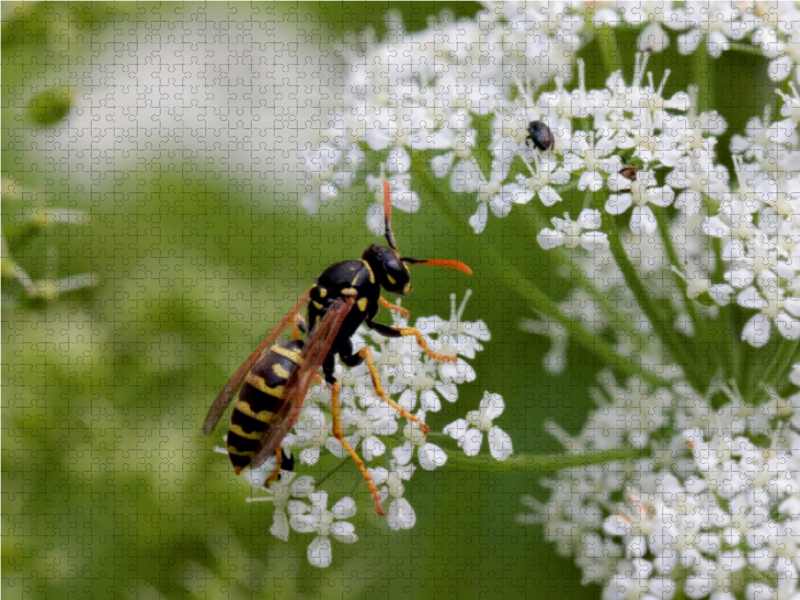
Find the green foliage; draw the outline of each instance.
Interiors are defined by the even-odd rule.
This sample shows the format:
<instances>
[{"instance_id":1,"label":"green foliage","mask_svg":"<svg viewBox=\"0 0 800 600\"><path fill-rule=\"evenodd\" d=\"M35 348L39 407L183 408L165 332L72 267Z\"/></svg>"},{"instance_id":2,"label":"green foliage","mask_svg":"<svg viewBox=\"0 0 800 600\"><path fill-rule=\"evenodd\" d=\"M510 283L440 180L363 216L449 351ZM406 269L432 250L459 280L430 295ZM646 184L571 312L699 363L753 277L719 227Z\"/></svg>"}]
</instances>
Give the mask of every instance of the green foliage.
<instances>
[{"instance_id":1,"label":"green foliage","mask_svg":"<svg viewBox=\"0 0 800 600\"><path fill-rule=\"evenodd\" d=\"M74 92L68 86L58 86L46 89L40 92L31 98L29 107L26 112L26 119L30 122L39 126L54 125L66 117L72 104Z\"/></svg>"},{"instance_id":2,"label":"green foliage","mask_svg":"<svg viewBox=\"0 0 800 600\"><path fill-rule=\"evenodd\" d=\"M46 148L31 149L30 134L38 128L67 126L82 90L66 73L79 68L93 43L110 40L106 28L123 27L130 16L148 10L151 19L178 20L198 4L71 3L3 4L3 175L21 189L17 197L4 197L3 314L3 593L16 598L113 597L124 598L234 598L375 597L456 598L486 596L571 598L595 598L598 589L582 587L570 560L556 556L537 528L519 528L515 521L521 493L536 494L537 486L523 475L486 475L454 469L425 474L408 494L419 509L417 527L409 533L392 532L375 516L363 484L358 488L360 541L353 545L334 544L334 565L324 572L309 567L299 535L286 544L270 537L271 504L245 502L250 486L234 477L226 461L199 432L206 409L229 376L326 265L356 255L373 240L364 227L365 200L327 206L318 217L306 217L291 199L275 198L224 173L172 156L111 174L104 190L89 190L77 174L53 176ZM470 281L450 273L416 270L414 294L404 304L415 316L448 315L450 291L475 290L465 319L485 319L494 337L476 365L478 381L462 389L462 400L429 417L435 429L476 408L484 389L506 396L506 428L520 453L556 449L541 427L546 418L578 428L591 403L586 394L596 368L593 356L571 349L569 359L579 370L550 379L540 366L547 342L519 331L519 317L529 315L527 302L505 280L505 264L512 265L554 297L567 295L563 280L549 278L548 259L535 243L534 223L521 219L492 220L479 242L502 249L502 258L483 250L455 206L442 204L434 182L420 178L421 212L394 215L399 247L412 256L459 257L477 273ZM381 28L386 4L319 3L299 6L343 31L348 18ZM98 285L37 297L15 276L17 264L36 281L52 281L80 273L94 273ZM443 6L414 2L400 7L404 15L413 14L419 27ZM592 86L600 86L608 73L589 46L585 53ZM88 216L78 222L44 224L57 210ZM755 109L743 99L743 112L725 116L737 131ZM356 479L352 464L337 479L348 494ZM652 59L655 80L677 54ZM620 63L633 65L633 45L620 43ZM720 82L734 98L737 75ZM458 14L473 14L476 4L457 5ZM668 90L686 83L674 73Z\"/></svg>"}]
</instances>

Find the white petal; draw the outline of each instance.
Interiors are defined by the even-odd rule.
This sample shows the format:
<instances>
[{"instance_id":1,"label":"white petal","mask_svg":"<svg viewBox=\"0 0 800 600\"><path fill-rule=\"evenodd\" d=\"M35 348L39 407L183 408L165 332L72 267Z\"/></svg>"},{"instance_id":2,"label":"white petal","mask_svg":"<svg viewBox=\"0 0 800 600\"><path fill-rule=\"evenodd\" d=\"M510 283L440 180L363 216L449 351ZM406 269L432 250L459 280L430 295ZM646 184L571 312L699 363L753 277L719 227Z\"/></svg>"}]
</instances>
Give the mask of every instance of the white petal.
<instances>
[{"instance_id":1,"label":"white petal","mask_svg":"<svg viewBox=\"0 0 800 600\"><path fill-rule=\"evenodd\" d=\"M648 235L656 231L657 225L656 219L651 209L647 206L635 206L632 214L630 224L631 231L635 234L640 235Z\"/></svg>"},{"instance_id":2,"label":"white petal","mask_svg":"<svg viewBox=\"0 0 800 600\"><path fill-rule=\"evenodd\" d=\"M474 456L479 453L482 442L482 432L477 429L471 429L466 431L464 437L459 441L459 445L463 448L464 453L468 456Z\"/></svg>"},{"instance_id":3,"label":"white petal","mask_svg":"<svg viewBox=\"0 0 800 600\"><path fill-rule=\"evenodd\" d=\"M502 414L504 410L504 402L502 396L499 394L491 394L486 391L483 397L479 404L479 409L491 420L493 420Z\"/></svg>"},{"instance_id":4,"label":"white petal","mask_svg":"<svg viewBox=\"0 0 800 600\"><path fill-rule=\"evenodd\" d=\"M271 534L275 537L285 542L288 542L290 534L288 517L283 512L275 511L273 515L273 523L270 529Z\"/></svg>"},{"instance_id":5,"label":"white petal","mask_svg":"<svg viewBox=\"0 0 800 600\"><path fill-rule=\"evenodd\" d=\"M364 458L367 461L372 461L375 457L383 455L387 449L385 445L377 436L372 436L364 440L362 446Z\"/></svg>"},{"instance_id":6,"label":"white petal","mask_svg":"<svg viewBox=\"0 0 800 600\"><path fill-rule=\"evenodd\" d=\"M789 297L784 300L784 307L789 314L796 317L800 317L800 298L794 297Z\"/></svg>"},{"instance_id":7,"label":"white petal","mask_svg":"<svg viewBox=\"0 0 800 600\"><path fill-rule=\"evenodd\" d=\"M319 448L315 447L311 448L307 448L300 451L300 456L301 463L306 465L313 466L319 460L320 452Z\"/></svg>"},{"instance_id":8,"label":"white petal","mask_svg":"<svg viewBox=\"0 0 800 600\"><path fill-rule=\"evenodd\" d=\"M354 543L358 540L358 536L355 533L355 529L354 525L348 522L338 521L332 524L331 533L334 538L343 543Z\"/></svg>"},{"instance_id":9,"label":"white petal","mask_svg":"<svg viewBox=\"0 0 800 600\"><path fill-rule=\"evenodd\" d=\"M546 228L537 234L537 242L543 250L552 250L564 244L564 237L562 233L556 230Z\"/></svg>"},{"instance_id":10,"label":"white petal","mask_svg":"<svg viewBox=\"0 0 800 600\"><path fill-rule=\"evenodd\" d=\"M433 390L425 390L420 395L420 403L423 410L427 412L438 412L441 408L441 403L438 395Z\"/></svg>"},{"instance_id":11,"label":"white petal","mask_svg":"<svg viewBox=\"0 0 800 600\"><path fill-rule=\"evenodd\" d=\"M319 536L310 543L307 550L307 555L309 562L314 566L321 568L326 568L331 564L332 558L331 544L327 537Z\"/></svg>"},{"instance_id":12,"label":"white petal","mask_svg":"<svg viewBox=\"0 0 800 600\"><path fill-rule=\"evenodd\" d=\"M469 427L469 425L465 419L457 419L457 420L445 426L442 431L445 434L455 439L459 440L463 439L464 436Z\"/></svg>"},{"instance_id":13,"label":"white petal","mask_svg":"<svg viewBox=\"0 0 800 600\"><path fill-rule=\"evenodd\" d=\"M394 530L411 529L415 525L416 519L415 513L409 502L404 498L392 500L389 507L389 511L387 517L387 522L390 528Z\"/></svg>"},{"instance_id":14,"label":"white petal","mask_svg":"<svg viewBox=\"0 0 800 600\"><path fill-rule=\"evenodd\" d=\"M485 203L481 203L478 208L477 212L473 216L469 218L469 224L473 229L476 234L481 234L487 225L488 217L488 208Z\"/></svg>"},{"instance_id":15,"label":"white petal","mask_svg":"<svg viewBox=\"0 0 800 600\"><path fill-rule=\"evenodd\" d=\"M592 192L597 191L602 188L603 182L602 176L597 171L592 171L590 172L584 172L579 179L578 188L579 190L584 191L588 187Z\"/></svg>"},{"instance_id":16,"label":"white petal","mask_svg":"<svg viewBox=\"0 0 800 600\"><path fill-rule=\"evenodd\" d=\"M435 156L431 161L431 165L435 176L440 179L446 177L452 166L455 156L455 152L448 152L439 156Z\"/></svg>"},{"instance_id":17,"label":"white petal","mask_svg":"<svg viewBox=\"0 0 800 600\"><path fill-rule=\"evenodd\" d=\"M797 340L800 336L800 320L792 318L786 311L780 311L775 320L776 326L781 336L788 340Z\"/></svg>"},{"instance_id":18,"label":"white petal","mask_svg":"<svg viewBox=\"0 0 800 600\"><path fill-rule=\"evenodd\" d=\"M758 313L751 318L746 324L741 335L741 339L756 348L763 347L769 341L770 335L770 321L765 315Z\"/></svg>"},{"instance_id":19,"label":"white petal","mask_svg":"<svg viewBox=\"0 0 800 600\"><path fill-rule=\"evenodd\" d=\"M608 247L608 239L605 233L594 231L590 231L581 234L580 239L581 247L590 252L599 252Z\"/></svg>"},{"instance_id":20,"label":"white petal","mask_svg":"<svg viewBox=\"0 0 800 600\"><path fill-rule=\"evenodd\" d=\"M442 449L435 445L430 443L426 443L418 449L418 459L421 467L426 470L433 470L444 465L447 459L447 455Z\"/></svg>"},{"instance_id":21,"label":"white petal","mask_svg":"<svg viewBox=\"0 0 800 600\"><path fill-rule=\"evenodd\" d=\"M669 206L673 203L675 196L674 191L667 186L657 188L652 188L648 190L648 201L656 206L665 207Z\"/></svg>"},{"instance_id":22,"label":"white petal","mask_svg":"<svg viewBox=\"0 0 800 600\"><path fill-rule=\"evenodd\" d=\"M543 187L539 191L539 198L544 205L549 207L563 200L555 189L548 185Z\"/></svg>"},{"instance_id":23,"label":"white petal","mask_svg":"<svg viewBox=\"0 0 800 600\"><path fill-rule=\"evenodd\" d=\"M509 435L500 429L499 427L493 426L488 433L488 437L489 449L492 457L499 461L503 461L509 457L512 453L512 441Z\"/></svg>"},{"instance_id":24,"label":"white petal","mask_svg":"<svg viewBox=\"0 0 800 600\"><path fill-rule=\"evenodd\" d=\"M607 518L603 524L603 530L607 533L614 536L623 536L631 534L632 530L630 522L619 515L614 515Z\"/></svg>"},{"instance_id":25,"label":"white petal","mask_svg":"<svg viewBox=\"0 0 800 600\"><path fill-rule=\"evenodd\" d=\"M577 220L580 224L582 228L589 230L600 229L602 225L602 214L599 210L593 209L583 209L580 213Z\"/></svg>"},{"instance_id":26,"label":"white petal","mask_svg":"<svg viewBox=\"0 0 800 600\"><path fill-rule=\"evenodd\" d=\"M332 507L331 511L336 519L345 519L350 518L356 514L357 509L355 501L350 497L343 497Z\"/></svg>"},{"instance_id":27,"label":"white petal","mask_svg":"<svg viewBox=\"0 0 800 600\"><path fill-rule=\"evenodd\" d=\"M605 205L605 209L609 214L616 215L622 214L624 212L632 205L632 195L628 193L625 194L614 194L610 195Z\"/></svg>"},{"instance_id":28,"label":"white petal","mask_svg":"<svg viewBox=\"0 0 800 600\"><path fill-rule=\"evenodd\" d=\"M408 464L413 456L413 444L408 439L403 445L392 450L392 454L395 459L401 464Z\"/></svg>"}]
</instances>

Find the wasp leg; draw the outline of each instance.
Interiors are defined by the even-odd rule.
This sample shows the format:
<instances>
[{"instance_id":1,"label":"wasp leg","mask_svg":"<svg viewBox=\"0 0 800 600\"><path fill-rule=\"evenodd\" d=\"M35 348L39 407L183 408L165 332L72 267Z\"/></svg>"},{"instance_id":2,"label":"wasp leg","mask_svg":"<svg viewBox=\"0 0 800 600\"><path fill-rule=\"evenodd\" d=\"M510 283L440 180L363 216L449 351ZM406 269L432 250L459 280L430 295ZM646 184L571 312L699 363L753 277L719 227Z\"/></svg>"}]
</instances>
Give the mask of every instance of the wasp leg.
<instances>
[{"instance_id":1,"label":"wasp leg","mask_svg":"<svg viewBox=\"0 0 800 600\"><path fill-rule=\"evenodd\" d=\"M382 335L391 338L395 338L409 336L414 336L421 349L432 358L440 362L448 362L455 363L458 357L435 353L429 347L422 333L414 327L396 328L367 320L366 323L369 327Z\"/></svg>"},{"instance_id":2,"label":"wasp leg","mask_svg":"<svg viewBox=\"0 0 800 600\"><path fill-rule=\"evenodd\" d=\"M391 406L402 416L411 421L417 422L425 435L429 435L430 429L425 423L421 421L419 417L411 414L397 404L386 395L383 389L379 374L371 355L371 350L367 345L359 351L358 356L362 358L366 361L372 380L375 391L380 398Z\"/></svg>"},{"instance_id":3,"label":"wasp leg","mask_svg":"<svg viewBox=\"0 0 800 600\"><path fill-rule=\"evenodd\" d=\"M390 303L382 297L379 297L379 302L381 305L389 310L395 311L401 313L402 317L408 318L410 314L408 310L399 306Z\"/></svg>"},{"instance_id":4,"label":"wasp leg","mask_svg":"<svg viewBox=\"0 0 800 600\"><path fill-rule=\"evenodd\" d=\"M305 320L299 312L293 316L292 325L292 339L300 339L308 334L308 328Z\"/></svg>"},{"instance_id":5,"label":"wasp leg","mask_svg":"<svg viewBox=\"0 0 800 600\"><path fill-rule=\"evenodd\" d=\"M282 449L279 447L276 452L276 465L274 470L266 479L263 484L263 488L269 488L270 484L275 480L279 478L280 474L282 459Z\"/></svg>"},{"instance_id":6,"label":"wasp leg","mask_svg":"<svg viewBox=\"0 0 800 600\"><path fill-rule=\"evenodd\" d=\"M339 441L355 462L362 474L372 494L377 514L385 517L386 513L382 508L380 494L365 466L363 461L356 452L347 442L344 438L340 411L339 398L341 387L338 381L334 380L331 384L332 393L331 398L331 409L333 417L333 426L332 431L335 438Z\"/></svg>"}]
</instances>

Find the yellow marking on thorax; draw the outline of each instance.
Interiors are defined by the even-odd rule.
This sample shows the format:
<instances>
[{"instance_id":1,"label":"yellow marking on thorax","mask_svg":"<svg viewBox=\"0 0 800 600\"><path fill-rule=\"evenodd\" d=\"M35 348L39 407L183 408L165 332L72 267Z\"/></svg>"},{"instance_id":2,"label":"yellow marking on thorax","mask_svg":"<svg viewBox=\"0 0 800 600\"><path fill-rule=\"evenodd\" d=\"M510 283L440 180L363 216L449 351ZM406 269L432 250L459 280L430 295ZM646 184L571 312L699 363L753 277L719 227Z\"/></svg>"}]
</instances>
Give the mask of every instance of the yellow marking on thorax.
<instances>
[{"instance_id":1,"label":"yellow marking on thorax","mask_svg":"<svg viewBox=\"0 0 800 600\"><path fill-rule=\"evenodd\" d=\"M280 398L283 392L283 386L277 386L273 388L268 386L263 378L250 372L249 372L246 377L245 381L250 385L267 394L275 397Z\"/></svg>"},{"instance_id":2,"label":"yellow marking on thorax","mask_svg":"<svg viewBox=\"0 0 800 600\"><path fill-rule=\"evenodd\" d=\"M368 299L367 298L363 298L357 301L357 305L360 311L365 312L367 308L368 303Z\"/></svg>"},{"instance_id":3,"label":"yellow marking on thorax","mask_svg":"<svg viewBox=\"0 0 800 600\"><path fill-rule=\"evenodd\" d=\"M242 400L238 400L235 405L235 409L250 417L262 422L267 423L271 421L273 414L272 412L267 410L256 412L253 410L249 403Z\"/></svg>"},{"instance_id":4,"label":"yellow marking on thorax","mask_svg":"<svg viewBox=\"0 0 800 600\"><path fill-rule=\"evenodd\" d=\"M288 379L291 373L278 364L273 364L273 372L279 377L283 379Z\"/></svg>"},{"instance_id":5,"label":"yellow marking on thorax","mask_svg":"<svg viewBox=\"0 0 800 600\"><path fill-rule=\"evenodd\" d=\"M272 352L281 356L297 364L300 360L300 351L295 349L296 350L291 350L287 349L282 346L278 345L272 347Z\"/></svg>"},{"instance_id":6,"label":"yellow marking on thorax","mask_svg":"<svg viewBox=\"0 0 800 600\"><path fill-rule=\"evenodd\" d=\"M390 274L386 273L386 276L390 283L394 285L395 283L396 285L396 281Z\"/></svg>"},{"instance_id":7,"label":"yellow marking on thorax","mask_svg":"<svg viewBox=\"0 0 800 600\"><path fill-rule=\"evenodd\" d=\"M340 292L342 296L357 296L358 294L357 290L356 289L352 287L347 287L349 288L343 288Z\"/></svg>"},{"instance_id":8,"label":"yellow marking on thorax","mask_svg":"<svg viewBox=\"0 0 800 600\"><path fill-rule=\"evenodd\" d=\"M229 426L229 431L241 437L246 439L257 440L261 439L263 432L256 431L248 433L243 430L239 425L231 423Z\"/></svg>"},{"instance_id":9,"label":"yellow marking on thorax","mask_svg":"<svg viewBox=\"0 0 800 600\"><path fill-rule=\"evenodd\" d=\"M403 290L404 294L408 295L411 291L411 285L410 283L406 285Z\"/></svg>"},{"instance_id":10,"label":"yellow marking on thorax","mask_svg":"<svg viewBox=\"0 0 800 600\"><path fill-rule=\"evenodd\" d=\"M324 305L320 303L313 300L311 301L313 305L313 306L319 310L323 310L324 306Z\"/></svg>"},{"instance_id":11,"label":"yellow marking on thorax","mask_svg":"<svg viewBox=\"0 0 800 600\"><path fill-rule=\"evenodd\" d=\"M366 260L360 259L359 259L361 263L362 262L369 272L369 277L370 283L374 284L375 282L375 277L373 272L369 264Z\"/></svg>"},{"instance_id":12,"label":"yellow marking on thorax","mask_svg":"<svg viewBox=\"0 0 800 600\"><path fill-rule=\"evenodd\" d=\"M327 295L327 289L323 287L320 287L318 290L320 298L325 298Z\"/></svg>"}]
</instances>

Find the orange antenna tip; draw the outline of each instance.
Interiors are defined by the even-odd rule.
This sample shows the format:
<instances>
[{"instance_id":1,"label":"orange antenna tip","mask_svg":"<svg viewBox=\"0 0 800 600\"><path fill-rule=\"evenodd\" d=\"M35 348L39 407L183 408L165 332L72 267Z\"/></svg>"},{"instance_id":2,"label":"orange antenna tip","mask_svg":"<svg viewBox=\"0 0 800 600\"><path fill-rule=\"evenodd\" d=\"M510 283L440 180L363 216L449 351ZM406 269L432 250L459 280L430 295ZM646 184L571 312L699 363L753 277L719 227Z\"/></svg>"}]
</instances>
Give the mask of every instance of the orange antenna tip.
<instances>
[{"instance_id":1,"label":"orange antenna tip","mask_svg":"<svg viewBox=\"0 0 800 600\"><path fill-rule=\"evenodd\" d=\"M456 260L442 259L432 259L422 260L406 257L402 257L402 260L411 264L416 264L450 268L460 271L468 275L472 275L473 273L472 269L466 264Z\"/></svg>"}]
</instances>

